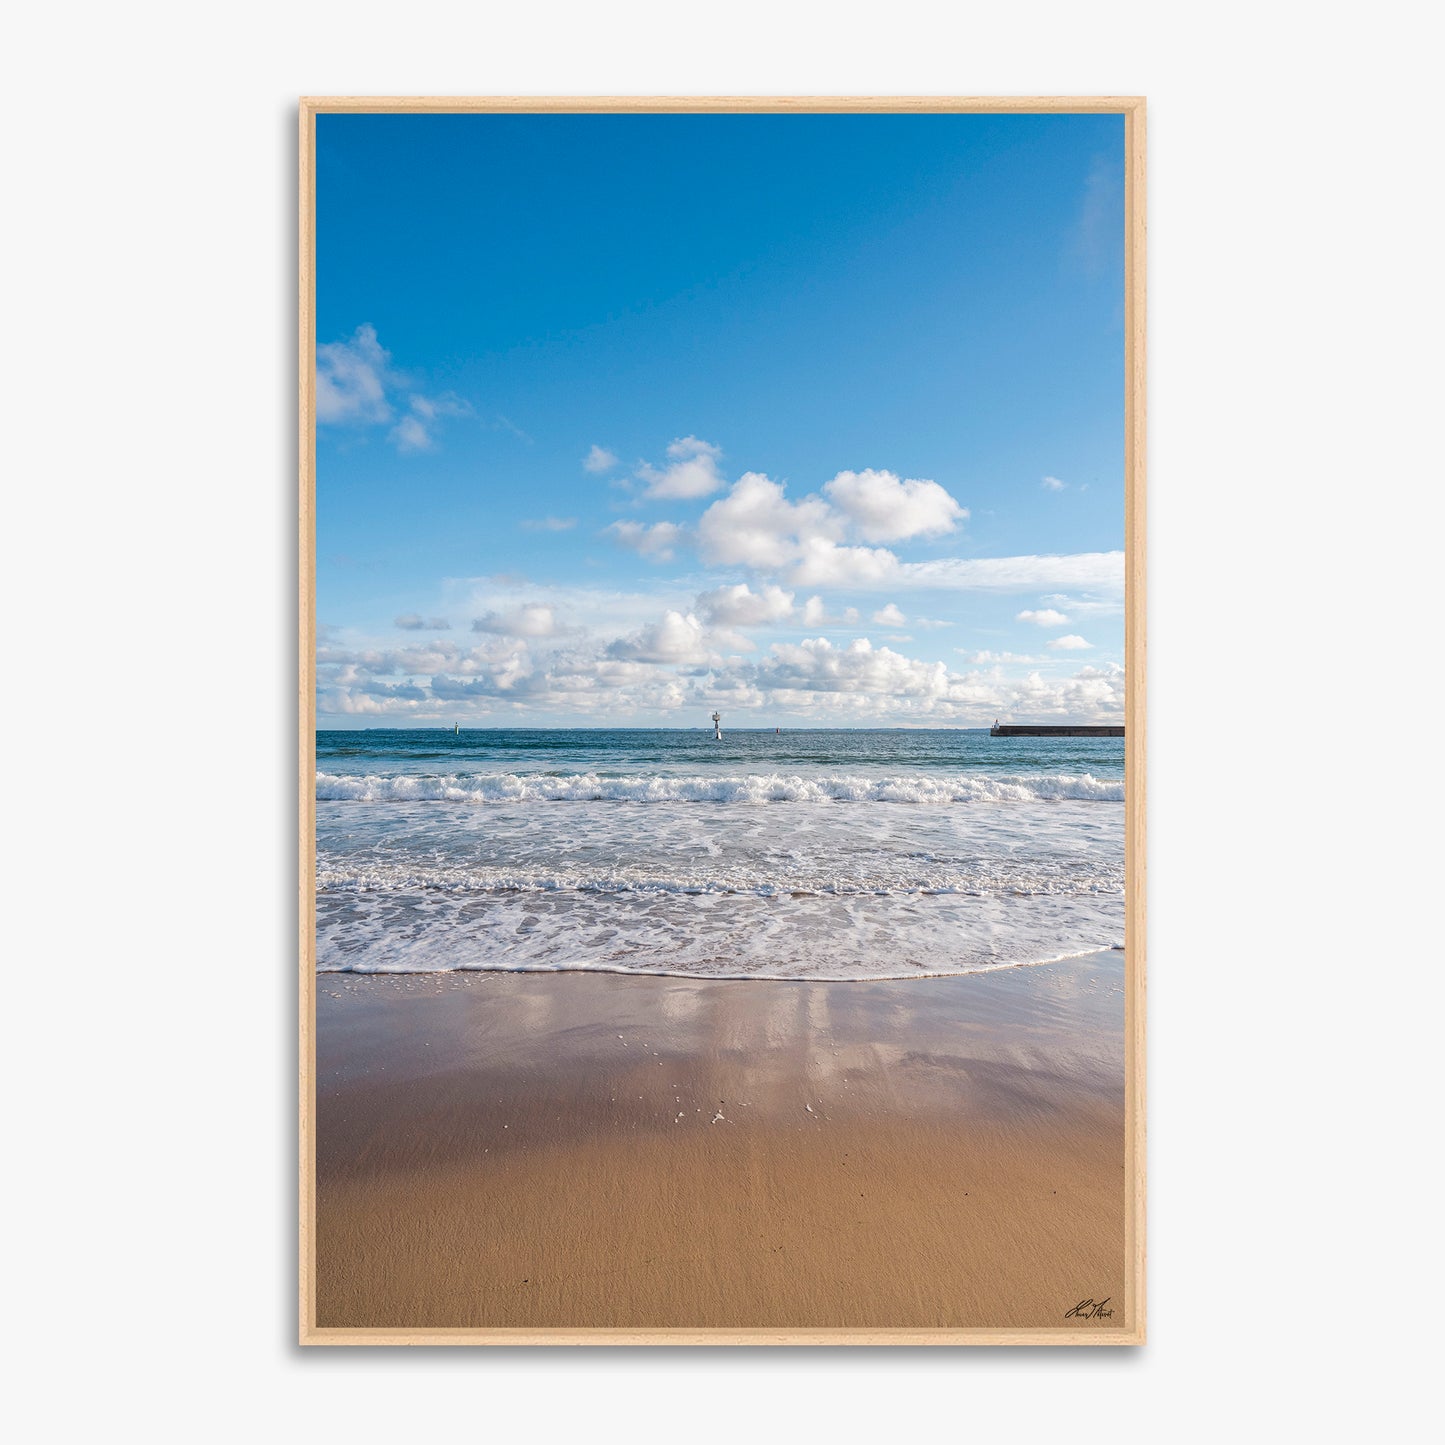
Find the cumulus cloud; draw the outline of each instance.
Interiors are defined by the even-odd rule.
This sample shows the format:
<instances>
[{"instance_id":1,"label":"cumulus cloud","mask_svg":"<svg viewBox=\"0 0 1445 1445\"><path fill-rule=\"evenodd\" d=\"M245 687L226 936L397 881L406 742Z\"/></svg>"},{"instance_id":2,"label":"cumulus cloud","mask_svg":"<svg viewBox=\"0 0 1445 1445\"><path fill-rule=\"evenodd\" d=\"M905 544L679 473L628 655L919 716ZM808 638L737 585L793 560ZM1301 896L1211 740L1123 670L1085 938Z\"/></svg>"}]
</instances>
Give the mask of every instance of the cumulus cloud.
<instances>
[{"instance_id":1,"label":"cumulus cloud","mask_svg":"<svg viewBox=\"0 0 1445 1445\"><path fill-rule=\"evenodd\" d=\"M543 638L555 635L558 630L556 615L551 605L537 603L529 603L505 613L492 611L473 620L472 627L474 631L516 638Z\"/></svg>"},{"instance_id":2,"label":"cumulus cloud","mask_svg":"<svg viewBox=\"0 0 1445 1445\"><path fill-rule=\"evenodd\" d=\"M1071 634L1052 639L1046 645L1049 649L1060 650L1083 650L1092 648L1092 644L1080 636Z\"/></svg>"},{"instance_id":3,"label":"cumulus cloud","mask_svg":"<svg viewBox=\"0 0 1445 1445\"><path fill-rule=\"evenodd\" d=\"M866 590L886 586L899 574L900 566L897 557L887 549L856 546L841 546L821 538L811 538L801 544L799 558L785 574L787 580L798 586L853 587Z\"/></svg>"},{"instance_id":4,"label":"cumulus cloud","mask_svg":"<svg viewBox=\"0 0 1445 1445\"><path fill-rule=\"evenodd\" d=\"M709 495L721 489L726 484L716 465L722 454L720 447L693 436L673 440L667 449L668 463L661 469L645 463L636 471L636 477L643 485L643 495L652 499L694 499Z\"/></svg>"},{"instance_id":5,"label":"cumulus cloud","mask_svg":"<svg viewBox=\"0 0 1445 1445\"><path fill-rule=\"evenodd\" d=\"M1004 710L1016 717L1085 719L1118 715L1123 706L1123 670L1117 667L1087 668L1070 679L1048 680L1035 671L1022 678L1007 678L999 671L963 673L951 672L944 663L917 660L859 638L840 648L821 638L775 645L763 661L736 663L731 676L763 695L765 703L794 711L900 720L984 721Z\"/></svg>"},{"instance_id":6,"label":"cumulus cloud","mask_svg":"<svg viewBox=\"0 0 1445 1445\"><path fill-rule=\"evenodd\" d=\"M836 542L843 534L843 520L820 498L812 495L795 504L787 500L784 487L762 474L749 472L738 479L726 497L710 505L698 523L699 546L704 560L713 565L740 565L762 570L779 570L798 559L804 539Z\"/></svg>"},{"instance_id":7,"label":"cumulus cloud","mask_svg":"<svg viewBox=\"0 0 1445 1445\"><path fill-rule=\"evenodd\" d=\"M848 518L853 534L864 542L883 542L941 535L953 531L969 514L941 485L931 480L901 479L890 471L869 469L861 472L842 471L823 487L823 493L838 511Z\"/></svg>"},{"instance_id":8,"label":"cumulus cloud","mask_svg":"<svg viewBox=\"0 0 1445 1445\"><path fill-rule=\"evenodd\" d=\"M765 688L822 692L862 692L893 696L943 695L948 688L948 672L943 662L929 663L910 659L885 647L875 648L868 639L856 639L843 647L836 647L824 637L793 644L774 644L770 659L756 666L755 682Z\"/></svg>"},{"instance_id":9,"label":"cumulus cloud","mask_svg":"<svg viewBox=\"0 0 1445 1445\"><path fill-rule=\"evenodd\" d=\"M713 565L741 565L760 571L780 572L787 582L800 586L844 586L880 580L899 565L893 554L885 550L838 545L846 532L847 520L820 497L812 494L795 503L787 499L784 486L759 473L746 473L734 485L726 497L710 505L698 523L698 538L703 560Z\"/></svg>"},{"instance_id":10,"label":"cumulus cloud","mask_svg":"<svg viewBox=\"0 0 1445 1445\"><path fill-rule=\"evenodd\" d=\"M564 517L548 516L540 519L524 519L521 523L522 529L530 531L559 532L571 530L577 525L578 519L574 517Z\"/></svg>"},{"instance_id":11,"label":"cumulus cloud","mask_svg":"<svg viewBox=\"0 0 1445 1445\"><path fill-rule=\"evenodd\" d=\"M587 584L580 571L567 583L545 583L527 579L496 576L450 579L443 594L443 605L451 615L472 618L491 612L506 614L526 604L544 604L551 607L559 623L559 638L567 638L571 646L583 646L582 637L605 640L627 635L657 618L668 607L686 613L694 609L695 586L662 585L621 590Z\"/></svg>"},{"instance_id":12,"label":"cumulus cloud","mask_svg":"<svg viewBox=\"0 0 1445 1445\"><path fill-rule=\"evenodd\" d=\"M649 625L630 637L613 641L606 650L609 657L656 664L704 663L710 659L711 651L705 644L704 626L695 615L668 610L660 621Z\"/></svg>"},{"instance_id":13,"label":"cumulus cloud","mask_svg":"<svg viewBox=\"0 0 1445 1445\"><path fill-rule=\"evenodd\" d=\"M722 587L700 594L696 600L696 612L711 624L726 626L752 626L779 622L792 617L794 594L774 585L764 586L754 593L746 583Z\"/></svg>"},{"instance_id":14,"label":"cumulus cloud","mask_svg":"<svg viewBox=\"0 0 1445 1445\"><path fill-rule=\"evenodd\" d=\"M710 566L739 567L776 575L784 584L802 587L879 587L907 570L892 551L872 543L939 536L955 529L969 514L940 484L927 479L904 479L887 470L840 471L816 493L791 501L783 485L758 472L746 472L706 509L696 528L701 559ZM727 486L717 467L721 449L690 435L671 444L666 468L642 467L636 475L650 498L697 499ZM659 534L635 522L614 524L610 529L621 542L647 555L669 551L682 530L675 524L657 524L670 530ZM909 585L931 585L921 578Z\"/></svg>"},{"instance_id":15,"label":"cumulus cloud","mask_svg":"<svg viewBox=\"0 0 1445 1445\"><path fill-rule=\"evenodd\" d=\"M709 506L698 523L698 541L703 560L711 565L740 566L778 574L786 584L805 587L884 586L902 567L894 552L850 541L899 540L949 531L968 513L934 482L900 480L892 472L841 472L817 494L810 494L795 502L787 498L785 487L760 473L745 473L725 496Z\"/></svg>"},{"instance_id":16,"label":"cumulus cloud","mask_svg":"<svg viewBox=\"0 0 1445 1445\"><path fill-rule=\"evenodd\" d=\"M1044 489L1056 492L1066 489L1067 484L1062 480L1050 475L1047 475L1042 478L1041 485Z\"/></svg>"},{"instance_id":17,"label":"cumulus cloud","mask_svg":"<svg viewBox=\"0 0 1445 1445\"><path fill-rule=\"evenodd\" d=\"M380 345L373 325L363 324L357 328L351 340L318 345L316 349L316 413L318 422L325 424L384 423L391 420L393 413L387 398L387 390L392 381L390 354Z\"/></svg>"},{"instance_id":18,"label":"cumulus cloud","mask_svg":"<svg viewBox=\"0 0 1445 1445\"><path fill-rule=\"evenodd\" d=\"M1069 624L1070 618L1066 615L1053 609L1026 609L1016 614L1016 620L1031 623L1041 627L1051 627Z\"/></svg>"},{"instance_id":19,"label":"cumulus cloud","mask_svg":"<svg viewBox=\"0 0 1445 1445\"><path fill-rule=\"evenodd\" d=\"M895 603L890 603L872 614L872 620L878 624L893 627L900 627L906 625L907 619Z\"/></svg>"},{"instance_id":20,"label":"cumulus cloud","mask_svg":"<svg viewBox=\"0 0 1445 1445\"><path fill-rule=\"evenodd\" d=\"M397 616L394 620L394 624L397 628L405 630L449 630L451 626L450 622L445 618L425 618L415 613L408 613Z\"/></svg>"},{"instance_id":21,"label":"cumulus cloud","mask_svg":"<svg viewBox=\"0 0 1445 1445\"><path fill-rule=\"evenodd\" d=\"M1007 676L999 663L1030 660L1006 654L973 653L969 661L993 665L984 670L953 672L943 663L913 659L862 638L837 646L820 637L774 644L764 656L719 655L739 641L725 629L711 628L696 613L676 608L609 642L571 633L569 641L487 634L471 647L444 638L402 648L319 648L317 657L318 707L323 715L362 714L449 718L459 709L472 716L670 716L723 704L733 711L758 709L827 721L856 720L902 723L984 723L1003 713L1019 721L1114 719L1123 714L1125 674L1115 663L1085 667L1071 677Z\"/></svg>"},{"instance_id":22,"label":"cumulus cloud","mask_svg":"<svg viewBox=\"0 0 1445 1445\"><path fill-rule=\"evenodd\" d=\"M316 415L318 423L328 425L369 426L392 425L387 438L404 454L434 449L437 424L444 418L474 416L472 405L451 391L432 397L410 389L408 379L391 367L391 355L380 343L373 325L365 324L358 327L350 340L323 344L316 348Z\"/></svg>"},{"instance_id":23,"label":"cumulus cloud","mask_svg":"<svg viewBox=\"0 0 1445 1445\"><path fill-rule=\"evenodd\" d=\"M597 444L593 444L582 462L584 469L591 473L600 473L610 470L618 465L619 459L613 452Z\"/></svg>"},{"instance_id":24,"label":"cumulus cloud","mask_svg":"<svg viewBox=\"0 0 1445 1445\"><path fill-rule=\"evenodd\" d=\"M854 607L845 607L841 613L836 615L830 614L822 598L816 595L807 599L801 610L801 621L805 627L812 628L851 626L857 623L859 619L858 609Z\"/></svg>"},{"instance_id":25,"label":"cumulus cloud","mask_svg":"<svg viewBox=\"0 0 1445 1445\"><path fill-rule=\"evenodd\" d=\"M604 530L613 535L619 544L641 555L659 561L671 560L675 548L686 533L681 525L665 521L649 525L630 520L623 520L613 523Z\"/></svg>"},{"instance_id":26,"label":"cumulus cloud","mask_svg":"<svg viewBox=\"0 0 1445 1445\"><path fill-rule=\"evenodd\" d=\"M1014 653L1009 651L973 650L958 648L956 652L963 656L965 662L970 665L996 665L1008 663L1019 664L1035 664L1046 660L1032 655Z\"/></svg>"}]
</instances>

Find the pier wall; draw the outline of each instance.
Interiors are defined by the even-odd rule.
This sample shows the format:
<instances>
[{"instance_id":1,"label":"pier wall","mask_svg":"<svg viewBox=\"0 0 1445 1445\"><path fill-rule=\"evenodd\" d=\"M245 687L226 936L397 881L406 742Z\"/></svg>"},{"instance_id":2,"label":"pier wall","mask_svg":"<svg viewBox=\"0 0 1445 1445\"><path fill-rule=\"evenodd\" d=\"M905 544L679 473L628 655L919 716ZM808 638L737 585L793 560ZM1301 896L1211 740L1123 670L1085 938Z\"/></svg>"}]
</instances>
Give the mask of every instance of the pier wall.
<instances>
[{"instance_id":1,"label":"pier wall","mask_svg":"<svg viewBox=\"0 0 1445 1445\"><path fill-rule=\"evenodd\" d=\"M990 735L997 737L1022 737L1031 736L1054 737L1125 737L1124 725L1081 726L1059 725L996 725L990 728Z\"/></svg>"}]
</instances>

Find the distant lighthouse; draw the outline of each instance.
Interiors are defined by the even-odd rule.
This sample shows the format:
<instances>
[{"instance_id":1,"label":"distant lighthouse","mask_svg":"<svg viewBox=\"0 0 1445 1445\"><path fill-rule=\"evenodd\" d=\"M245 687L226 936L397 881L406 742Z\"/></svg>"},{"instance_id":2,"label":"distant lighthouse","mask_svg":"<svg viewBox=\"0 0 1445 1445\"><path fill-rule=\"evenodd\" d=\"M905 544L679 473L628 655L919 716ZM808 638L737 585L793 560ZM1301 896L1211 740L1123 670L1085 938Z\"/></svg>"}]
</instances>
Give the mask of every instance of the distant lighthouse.
<instances>
[{"instance_id":1,"label":"distant lighthouse","mask_svg":"<svg viewBox=\"0 0 1445 1445\"><path fill-rule=\"evenodd\" d=\"M714 736L717 741L722 741L722 736L720 728L720 713L716 711L712 714L715 730Z\"/></svg>"}]
</instances>

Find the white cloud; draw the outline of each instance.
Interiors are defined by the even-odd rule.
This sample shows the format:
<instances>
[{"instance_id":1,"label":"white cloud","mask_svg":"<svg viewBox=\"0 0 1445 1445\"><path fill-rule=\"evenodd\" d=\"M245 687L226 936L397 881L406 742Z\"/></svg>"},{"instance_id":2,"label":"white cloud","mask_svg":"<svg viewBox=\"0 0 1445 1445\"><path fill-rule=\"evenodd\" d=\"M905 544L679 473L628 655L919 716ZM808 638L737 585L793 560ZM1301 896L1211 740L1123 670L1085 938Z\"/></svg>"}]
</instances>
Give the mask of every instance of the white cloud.
<instances>
[{"instance_id":1,"label":"white cloud","mask_svg":"<svg viewBox=\"0 0 1445 1445\"><path fill-rule=\"evenodd\" d=\"M446 393L435 398L412 393L408 400L410 410L388 435L402 453L433 450L435 446L435 424L442 418L474 415L471 405L451 393Z\"/></svg>"},{"instance_id":2,"label":"white cloud","mask_svg":"<svg viewBox=\"0 0 1445 1445\"><path fill-rule=\"evenodd\" d=\"M720 588L700 594L696 600L696 612L710 623L721 626L753 626L783 621L792 616L794 594L773 585L763 586L755 593L744 583Z\"/></svg>"},{"instance_id":3,"label":"white cloud","mask_svg":"<svg viewBox=\"0 0 1445 1445\"><path fill-rule=\"evenodd\" d=\"M840 615L834 616L829 614L821 597L816 595L807 599L802 609L801 618L803 625L810 628L848 626L856 623L859 618L858 610L853 607L846 607Z\"/></svg>"},{"instance_id":4,"label":"white cloud","mask_svg":"<svg viewBox=\"0 0 1445 1445\"><path fill-rule=\"evenodd\" d=\"M430 672L449 665L462 656L464 650L450 640L439 639L425 645L419 644L396 648L350 648L331 646L317 647L316 662L319 669L328 670L335 679L350 683L366 676L387 676Z\"/></svg>"},{"instance_id":5,"label":"white cloud","mask_svg":"<svg viewBox=\"0 0 1445 1445\"><path fill-rule=\"evenodd\" d=\"M474 414L471 405L452 392L446 392L434 398L418 394L409 395L409 404L414 414L425 422L430 422L442 417L455 416L469 416Z\"/></svg>"},{"instance_id":6,"label":"white cloud","mask_svg":"<svg viewBox=\"0 0 1445 1445\"><path fill-rule=\"evenodd\" d=\"M1123 209L1123 176L1120 164L1096 155L1085 182L1082 203L1070 250L1086 275L1096 278L1104 273L1111 264L1118 265L1118 248L1122 243Z\"/></svg>"},{"instance_id":7,"label":"white cloud","mask_svg":"<svg viewBox=\"0 0 1445 1445\"><path fill-rule=\"evenodd\" d=\"M564 517L548 516L540 519L524 519L520 525L525 530L532 531L561 532L571 530L577 525L578 519L574 517Z\"/></svg>"},{"instance_id":8,"label":"white cloud","mask_svg":"<svg viewBox=\"0 0 1445 1445\"><path fill-rule=\"evenodd\" d=\"M965 662L970 665L998 665L1006 663L1021 664L1036 664L1046 660L1032 655L1014 653L1009 651L973 650L958 648L956 652L963 656Z\"/></svg>"},{"instance_id":9,"label":"white cloud","mask_svg":"<svg viewBox=\"0 0 1445 1445\"><path fill-rule=\"evenodd\" d=\"M675 547L685 535L685 529L680 525L665 521L649 525L630 520L622 520L612 524L603 530L612 534L619 544L644 556L659 561L670 560Z\"/></svg>"},{"instance_id":10,"label":"white cloud","mask_svg":"<svg viewBox=\"0 0 1445 1445\"><path fill-rule=\"evenodd\" d=\"M759 686L772 689L824 692L860 692L891 696L941 696L947 693L950 678L943 662L929 663L910 659L885 647L876 648L866 639L857 639L840 648L821 637L796 643L774 643L769 660L756 665L755 681Z\"/></svg>"},{"instance_id":11,"label":"white cloud","mask_svg":"<svg viewBox=\"0 0 1445 1445\"><path fill-rule=\"evenodd\" d=\"M405 630L449 630L451 626L450 622L445 618L424 618L415 612L397 616L394 620L394 624L397 628Z\"/></svg>"},{"instance_id":12,"label":"white cloud","mask_svg":"<svg viewBox=\"0 0 1445 1445\"><path fill-rule=\"evenodd\" d=\"M1066 635L1050 640L1046 645L1049 649L1062 650L1081 650L1090 649L1093 645L1079 635Z\"/></svg>"},{"instance_id":13,"label":"white cloud","mask_svg":"<svg viewBox=\"0 0 1445 1445\"><path fill-rule=\"evenodd\" d=\"M872 614L872 621L878 624L893 627L903 627L908 620L895 603L890 603Z\"/></svg>"},{"instance_id":14,"label":"white cloud","mask_svg":"<svg viewBox=\"0 0 1445 1445\"><path fill-rule=\"evenodd\" d=\"M901 481L890 472L842 472L822 489L826 495L810 494L795 502L788 500L784 486L760 473L744 473L725 496L708 507L697 527L702 560L712 565L741 566L777 574L786 584L804 587L871 587L885 585L902 567L896 555L885 548L846 544L851 536L865 541L931 535L951 529L967 514L936 482Z\"/></svg>"},{"instance_id":15,"label":"white cloud","mask_svg":"<svg viewBox=\"0 0 1445 1445\"><path fill-rule=\"evenodd\" d=\"M395 423L387 436L402 454L433 450L436 426L440 419L475 415L472 405L450 391L433 397L407 390L407 378L392 370L390 353L380 345L373 325L359 325L351 340L323 344L316 348L316 413L318 424L366 426ZM397 408L403 406L401 392L405 392L403 414L397 420Z\"/></svg>"},{"instance_id":16,"label":"white cloud","mask_svg":"<svg viewBox=\"0 0 1445 1445\"><path fill-rule=\"evenodd\" d=\"M711 658L711 651L705 643L703 625L695 615L668 610L659 622L651 624L629 638L619 639L609 645L607 652L610 657L656 664L705 663Z\"/></svg>"},{"instance_id":17,"label":"white cloud","mask_svg":"<svg viewBox=\"0 0 1445 1445\"><path fill-rule=\"evenodd\" d=\"M317 649L318 705L322 713L447 719L453 716L611 717L646 716L660 720L724 704L732 711L758 710L826 722L985 723L1002 714L1019 721L1114 719L1122 714L1124 671L1114 663L1083 668L1071 677L1007 676L999 663L1029 661L1009 654L974 654L989 670L957 673L941 663L913 659L862 638L837 646L822 638L779 643L755 658L736 655L750 644L725 629L709 629L699 616L678 606L611 640L574 633L543 638L486 634L471 647L444 637L405 647L343 648L328 644ZM599 593L596 606L576 603L583 614L607 610L612 594ZM533 623L503 617L515 631Z\"/></svg>"},{"instance_id":18,"label":"white cloud","mask_svg":"<svg viewBox=\"0 0 1445 1445\"><path fill-rule=\"evenodd\" d=\"M1041 592L1047 589L1062 591L1071 589L1118 594L1123 590L1124 552L1116 552L1051 555L1028 555L998 558L952 558L899 565L893 585L919 589Z\"/></svg>"},{"instance_id":19,"label":"white cloud","mask_svg":"<svg viewBox=\"0 0 1445 1445\"><path fill-rule=\"evenodd\" d=\"M644 496L653 499L694 499L709 495L721 489L726 483L716 467L722 453L719 447L691 436L673 440L667 449L668 463L663 469L644 464L636 471L636 478L644 484Z\"/></svg>"},{"instance_id":20,"label":"white cloud","mask_svg":"<svg viewBox=\"0 0 1445 1445\"><path fill-rule=\"evenodd\" d=\"M821 586L841 589L851 587L866 589L887 586L900 570L898 559L887 549L856 546L840 546L821 538L811 538L801 544L801 556L784 575L788 582L801 587Z\"/></svg>"},{"instance_id":21,"label":"white cloud","mask_svg":"<svg viewBox=\"0 0 1445 1445\"><path fill-rule=\"evenodd\" d=\"M969 515L943 487L933 480L901 479L890 471L869 469L861 472L841 471L821 489L830 502L849 519L852 533L865 542L899 541L915 537L938 536L952 531Z\"/></svg>"},{"instance_id":22,"label":"white cloud","mask_svg":"<svg viewBox=\"0 0 1445 1445\"><path fill-rule=\"evenodd\" d=\"M820 498L812 495L795 504L786 499L784 487L762 474L749 472L738 479L726 497L710 505L698 523L699 544L704 561L714 565L741 565L763 570L778 570L799 559L803 539L834 542L843 536L843 520Z\"/></svg>"},{"instance_id":23,"label":"white cloud","mask_svg":"<svg viewBox=\"0 0 1445 1445\"><path fill-rule=\"evenodd\" d=\"M617 466L619 459L613 452L597 444L593 444L582 462L584 469L591 473L599 473L607 471Z\"/></svg>"},{"instance_id":24,"label":"white cloud","mask_svg":"<svg viewBox=\"0 0 1445 1445\"><path fill-rule=\"evenodd\" d=\"M1060 593L1045 595L1042 599L1045 603L1068 611L1071 615L1084 617L1097 616L1116 616L1123 612L1122 592L1110 598L1102 598L1095 596L1072 596Z\"/></svg>"},{"instance_id":25,"label":"white cloud","mask_svg":"<svg viewBox=\"0 0 1445 1445\"><path fill-rule=\"evenodd\" d=\"M391 380L390 355L379 343L374 327L364 323L357 328L351 340L318 345L316 349L316 413L318 422L325 424L384 423L390 421L393 414L386 393Z\"/></svg>"},{"instance_id":26,"label":"white cloud","mask_svg":"<svg viewBox=\"0 0 1445 1445\"><path fill-rule=\"evenodd\" d=\"M687 613L692 607L693 588L679 589L663 585L653 589L622 591L579 583L551 584L503 575L451 579L444 584L442 610L471 618L490 612L507 614L528 603L549 605L558 619L567 619L576 630L564 634L574 639L583 635L604 640L622 636L656 619L668 607Z\"/></svg>"},{"instance_id":27,"label":"white cloud","mask_svg":"<svg viewBox=\"0 0 1445 1445\"><path fill-rule=\"evenodd\" d=\"M516 609L503 613L493 611L473 620L472 627L475 631L516 638L543 638L555 635L558 630L556 615L552 606L539 603L527 603Z\"/></svg>"},{"instance_id":28,"label":"white cloud","mask_svg":"<svg viewBox=\"0 0 1445 1445\"><path fill-rule=\"evenodd\" d=\"M399 452L410 453L431 450L434 445L433 439L426 425L416 416L405 416L388 436L397 445Z\"/></svg>"},{"instance_id":29,"label":"white cloud","mask_svg":"<svg viewBox=\"0 0 1445 1445\"><path fill-rule=\"evenodd\" d=\"M1047 475L1042 478L1041 485L1046 490L1057 492L1066 489L1067 484L1056 477Z\"/></svg>"},{"instance_id":30,"label":"white cloud","mask_svg":"<svg viewBox=\"0 0 1445 1445\"><path fill-rule=\"evenodd\" d=\"M1053 609L1040 609L1038 610L1022 610L1016 616L1016 620L1030 623L1043 627L1051 627L1069 624L1070 619L1067 615Z\"/></svg>"}]
</instances>

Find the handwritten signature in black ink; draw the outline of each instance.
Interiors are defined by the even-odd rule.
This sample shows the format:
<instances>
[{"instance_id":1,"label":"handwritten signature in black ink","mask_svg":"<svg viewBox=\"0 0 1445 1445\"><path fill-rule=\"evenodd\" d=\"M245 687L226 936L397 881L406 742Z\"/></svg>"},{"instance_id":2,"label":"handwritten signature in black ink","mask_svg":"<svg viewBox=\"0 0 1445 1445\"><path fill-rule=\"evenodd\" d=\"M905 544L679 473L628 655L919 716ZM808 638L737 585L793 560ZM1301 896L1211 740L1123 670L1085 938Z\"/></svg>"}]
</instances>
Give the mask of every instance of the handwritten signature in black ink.
<instances>
[{"instance_id":1,"label":"handwritten signature in black ink","mask_svg":"<svg viewBox=\"0 0 1445 1445\"><path fill-rule=\"evenodd\" d=\"M1105 1307L1109 1304L1111 1296L1097 1302L1091 1299L1082 1300L1065 1314L1065 1318L1078 1318L1091 1319L1112 1317L1113 1310Z\"/></svg>"}]
</instances>

